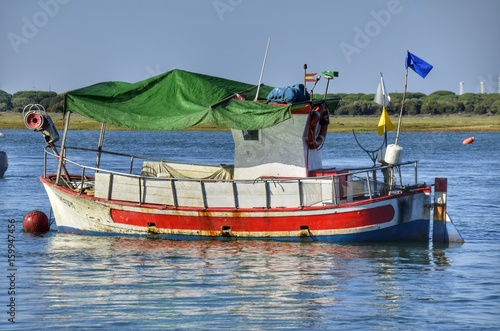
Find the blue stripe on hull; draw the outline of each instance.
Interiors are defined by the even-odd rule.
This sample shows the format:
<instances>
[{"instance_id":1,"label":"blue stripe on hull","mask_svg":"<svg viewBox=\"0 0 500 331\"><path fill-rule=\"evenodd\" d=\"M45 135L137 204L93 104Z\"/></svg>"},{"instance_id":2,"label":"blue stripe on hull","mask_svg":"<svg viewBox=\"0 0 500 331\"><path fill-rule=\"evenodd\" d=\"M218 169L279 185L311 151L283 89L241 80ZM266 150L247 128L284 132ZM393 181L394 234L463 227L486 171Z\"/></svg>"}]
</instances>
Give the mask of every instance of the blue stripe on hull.
<instances>
[{"instance_id":1,"label":"blue stripe on hull","mask_svg":"<svg viewBox=\"0 0 500 331\"><path fill-rule=\"evenodd\" d=\"M104 232L88 231L77 229L70 227L58 227L58 232L89 235L112 236L121 236L144 237L158 238L170 240L259 240L289 242L309 242L313 241L324 242L379 242L402 241L421 241L419 242L429 241L430 219L422 219L379 230L359 233L340 235L325 235L321 236L291 237L238 237L222 236L212 237L193 235L163 234L153 234L149 233L139 234L131 234Z\"/></svg>"}]
</instances>

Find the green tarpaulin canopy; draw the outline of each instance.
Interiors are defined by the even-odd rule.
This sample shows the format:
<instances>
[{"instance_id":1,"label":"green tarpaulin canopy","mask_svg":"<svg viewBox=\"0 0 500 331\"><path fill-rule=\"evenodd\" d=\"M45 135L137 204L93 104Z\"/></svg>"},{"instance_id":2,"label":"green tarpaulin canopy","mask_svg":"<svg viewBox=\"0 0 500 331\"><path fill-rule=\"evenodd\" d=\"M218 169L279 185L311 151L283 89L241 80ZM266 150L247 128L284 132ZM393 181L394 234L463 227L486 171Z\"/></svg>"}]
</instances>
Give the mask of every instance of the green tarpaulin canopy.
<instances>
[{"instance_id":1,"label":"green tarpaulin canopy","mask_svg":"<svg viewBox=\"0 0 500 331\"><path fill-rule=\"evenodd\" d=\"M131 129L144 130L177 130L202 125L210 125L245 130L253 130L272 126L291 117L290 105L279 106L253 101L257 90L257 86L226 79L175 69L165 73L136 83L112 82L99 83L91 86L67 92L65 96L65 111L77 113L102 123ZM260 93L265 97L272 87L261 87Z\"/></svg>"}]
</instances>

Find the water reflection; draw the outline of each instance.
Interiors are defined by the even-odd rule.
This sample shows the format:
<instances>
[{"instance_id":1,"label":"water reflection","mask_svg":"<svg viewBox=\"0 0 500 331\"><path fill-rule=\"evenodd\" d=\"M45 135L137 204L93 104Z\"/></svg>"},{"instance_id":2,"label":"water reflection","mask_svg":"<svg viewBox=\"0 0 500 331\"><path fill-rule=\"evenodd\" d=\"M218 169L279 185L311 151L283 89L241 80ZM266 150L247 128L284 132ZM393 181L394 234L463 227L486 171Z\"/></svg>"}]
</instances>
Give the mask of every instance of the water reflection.
<instances>
[{"instance_id":1,"label":"water reflection","mask_svg":"<svg viewBox=\"0 0 500 331\"><path fill-rule=\"evenodd\" d=\"M360 305L368 314L397 314L406 305L407 293L419 291L410 278L449 264L444 249L436 250L424 245L372 245L342 245L319 243L285 243L250 241L221 242L217 241L172 241L156 239L115 237L91 237L53 233L45 236L46 246L43 252L32 252L32 258L37 260L37 267L26 267L32 275L33 285L40 290L38 299L45 309L37 310L36 317L51 325L62 314L74 321L84 320L91 325L115 327L121 323L144 319L146 315L152 318L148 321L156 325L166 321L180 323L181 327L221 326L228 322L263 323L270 328L286 322L302 328L325 328L353 313L345 310ZM35 241L41 238L25 237L25 241Z\"/></svg>"}]
</instances>

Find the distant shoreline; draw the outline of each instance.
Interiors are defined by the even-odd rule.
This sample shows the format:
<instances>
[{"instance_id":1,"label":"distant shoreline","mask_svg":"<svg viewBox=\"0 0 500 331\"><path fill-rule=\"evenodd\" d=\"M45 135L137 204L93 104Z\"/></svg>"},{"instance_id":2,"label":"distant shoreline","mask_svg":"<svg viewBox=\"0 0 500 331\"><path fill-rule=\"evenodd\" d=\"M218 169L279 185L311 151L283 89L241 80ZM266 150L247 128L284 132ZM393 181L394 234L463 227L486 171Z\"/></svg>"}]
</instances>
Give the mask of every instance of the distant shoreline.
<instances>
[{"instance_id":1,"label":"distant shoreline","mask_svg":"<svg viewBox=\"0 0 500 331\"><path fill-rule=\"evenodd\" d=\"M483 115L454 114L450 115L429 115L403 116L401 131L423 132L500 132L500 116L494 115ZM379 116L370 115L368 116L332 116L330 120L329 132L349 132L353 130L360 131L376 131L378 123ZM0 112L0 129L26 129L21 113L5 112ZM70 125L70 129L75 130L99 130L101 125L94 121L86 118L77 114L72 114ZM61 131L64 129L64 119L62 113L54 113L50 115L57 129ZM205 126L190 129L190 130L211 131L225 130L227 129L210 126ZM396 127L398 123L398 118L391 116L391 120ZM124 130L116 127L108 127L109 130Z\"/></svg>"}]
</instances>

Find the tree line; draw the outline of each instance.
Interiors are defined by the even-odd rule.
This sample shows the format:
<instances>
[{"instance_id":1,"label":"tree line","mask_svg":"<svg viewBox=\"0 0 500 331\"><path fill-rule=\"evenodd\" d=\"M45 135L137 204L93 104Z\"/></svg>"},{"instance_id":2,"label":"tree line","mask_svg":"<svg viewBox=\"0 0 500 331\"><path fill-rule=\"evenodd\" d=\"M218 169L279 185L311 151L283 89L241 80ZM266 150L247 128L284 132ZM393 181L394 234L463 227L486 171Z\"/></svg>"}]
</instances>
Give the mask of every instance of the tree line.
<instances>
[{"instance_id":1,"label":"tree line","mask_svg":"<svg viewBox=\"0 0 500 331\"><path fill-rule=\"evenodd\" d=\"M17 92L12 95L0 89L0 112L22 112L25 106L29 104L40 104L49 112L63 112L64 102L64 98L62 94L57 94L56 92L46 91L23 91Z\"/></svg>"},{"instance_id":2,"label":"tree line","mask_svg":"<svg viewBox=\"0 0 500 331\"><path fill-rule=\"evenodd\" d=\"M403 113L405 115L434 115L457 114L463 113L468 114L481 114L500 115L500 94L481 94L467 93L459 95L449 91L437 91L428 95L421 93L408 92L406 95ZM372 115L380 113L381 106L373 101L375 96L374 94L335 94L342 98L338 108L334 111L336 115L349 115L353 116L364 115ZM399 115L402 105L403 93L390 93L391 102L386 106L388 114Z\"/></svg>"},{"instance_id":3,"label":"tree line","mask_svg":"<svg viewBox=\"0 0 500 331\"><path fill-rule=\"evenodd\" d=\"M462 113L471 114L479 114L500 115L500 94L481 94L467 93L459 95L449 91L437 91L428 95L421 93L410 92L406 94L404 110L404 115L429 115L458 114ZM59 94L51 91L23 91L17 92L12 95L0 89L0 112L22 112L24 108L27 104L34 103L40 104L49 112L63 112L64 102L63 94ZM334 112L335 115L348 115L352 116L371 115L380 114L381 106L373 101L375 96L374 94L353 93L349 94L330 94L327 96L338 96L342 98L338 108ZM400 113L403 93L390 93L391 100L387 107L389 114L396 115Z\"/></svg>"}]
</instances>

